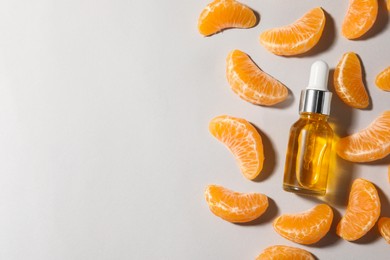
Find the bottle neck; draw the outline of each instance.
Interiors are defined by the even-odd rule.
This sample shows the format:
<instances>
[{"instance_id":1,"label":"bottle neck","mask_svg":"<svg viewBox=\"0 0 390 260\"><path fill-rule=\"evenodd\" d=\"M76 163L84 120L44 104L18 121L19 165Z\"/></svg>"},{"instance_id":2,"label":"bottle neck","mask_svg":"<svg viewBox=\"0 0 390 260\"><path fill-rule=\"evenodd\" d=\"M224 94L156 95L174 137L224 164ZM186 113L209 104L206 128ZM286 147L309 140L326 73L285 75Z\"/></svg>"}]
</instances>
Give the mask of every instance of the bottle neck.
<instances>
[{"instance_id":1,"label":"bottle neck","mask_svg":"<svg viewBox=\"0 0 390 260\"><path fill-rule=\"evenodd\" d=\"M316 113L320 114L329 115L331 102L332 93L328 91L319 90L315 89L306 89L301 92L300 104L299 107L299 112L302 113Z\"/></svg>"},{"instance_id":2,"label":"bottle neck","mask_svg":"<svg viewBox=\"0 0 390 260\"><path fill-rule=\"evenodd\" d=\"M322 114L309 112L302 112L301 114L300 112L300 117L305 119L314 120L327 121L329 117L329 115Z\"/></svg>"}]
</instances>

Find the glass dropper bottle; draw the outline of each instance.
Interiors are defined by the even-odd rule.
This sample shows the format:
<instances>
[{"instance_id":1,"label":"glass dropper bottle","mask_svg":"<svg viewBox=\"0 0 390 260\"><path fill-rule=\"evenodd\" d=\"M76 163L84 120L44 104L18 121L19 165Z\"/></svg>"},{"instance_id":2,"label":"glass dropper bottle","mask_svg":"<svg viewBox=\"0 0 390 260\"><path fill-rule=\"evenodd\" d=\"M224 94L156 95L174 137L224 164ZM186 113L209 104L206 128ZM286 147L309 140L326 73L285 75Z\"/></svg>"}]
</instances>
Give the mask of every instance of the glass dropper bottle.
<instances>
[{"instance_id":1,"label":"glass dropper bottle","mask_svg":"<svg viewBox=\"0 0 390 260\"><path fill-rule=\"evenodd\" d=\"M323 61L316 61L311 68L309 84L307 88L301 92L300 107L299 106L300 119L291 127L286 157L283 185L284 190L291 192L313 195L326 195L329 166L331 155L331 149L333 137L333 131L327 121L330 113L330 108L332 93L328 91L327 87L328 79L328 65Z\"/></svg>"}]
</instances>

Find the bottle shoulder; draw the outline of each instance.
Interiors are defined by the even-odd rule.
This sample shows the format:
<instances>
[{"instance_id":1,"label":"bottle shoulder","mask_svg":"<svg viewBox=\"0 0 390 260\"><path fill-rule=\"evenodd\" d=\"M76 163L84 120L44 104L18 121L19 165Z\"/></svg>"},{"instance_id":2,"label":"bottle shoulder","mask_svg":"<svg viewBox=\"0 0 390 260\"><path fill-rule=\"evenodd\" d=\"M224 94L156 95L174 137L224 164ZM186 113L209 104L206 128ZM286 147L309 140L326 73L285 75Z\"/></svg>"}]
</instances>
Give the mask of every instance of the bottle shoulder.
<instances>
[{"instance_id":1,"label":"bottle shoulder","mask_svg":"<svg viewBox=\"0 0 390 260\"><path fill-rule=\"evenodd\" d=\"M302 117L302 116L291 126L291 131L300 131L304 129L306 130L323 132L327 132L331 134L333 134L333 130L329 123L328 123L326 119L319 119L316 117Z\"/></svg>"}]
</instances>

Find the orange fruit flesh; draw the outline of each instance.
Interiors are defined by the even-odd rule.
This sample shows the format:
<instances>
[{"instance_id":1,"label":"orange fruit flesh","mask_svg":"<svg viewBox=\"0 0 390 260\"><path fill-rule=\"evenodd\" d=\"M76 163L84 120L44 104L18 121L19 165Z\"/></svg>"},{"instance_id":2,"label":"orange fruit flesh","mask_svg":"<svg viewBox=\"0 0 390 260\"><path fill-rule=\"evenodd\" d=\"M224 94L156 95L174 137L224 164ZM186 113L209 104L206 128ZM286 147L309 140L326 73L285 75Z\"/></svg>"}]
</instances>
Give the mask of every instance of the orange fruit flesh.
<instances>
[{"instance_id":1,"label":"orange fruit flesh","mask_svg":"<svg viewBox=\"0 0 390 260\"><path fill-rule=\"evenodd\" d=\"M381 89L386 91L390 91L390 66L384 70L379 73L376 78L376 82L375 82L377 86ZM390 0L389 1L390 3Z\"/></svg>"},{"instance_id":2,"label":"orange fruit flesh","mask_svg":"<svg viewBox=\"0 0 390 260\"><path fill-rule=\"evenodd\" d=\"M244 119L232 117L225 115L224 115L213 118L209 125L209 130L212 135L224 144L231 151L239 165L242 173L248 179L252 180L259 175L263 167L264 157L262 140L260 135L254 126Z\"/></svg>"},{"instance_id":3,"label":"orange fruit flesh","mask_svg":"<svg viewBox=\"0 0 390 260\"><path fill-rule=\"evenodd\" d=\"M348 39L354 39L358 38L362 36L372 27L376 20L378 12L378 0L350 0L348 9L343 21L342 28L342 34Z\"/></svg>"},{"instance_id":4,"label":"orange fruit flesh","mask_svg":"<svg viewBox=\"0 0 390 260\"><path fill-rule=\"evenodd\" d=\"M390 184L390 164L388 167L388 181Z\"/></svg>"},{"instance_id":5,"label":"orange fruit flesh","mask_svg":"<svg viewBox=\"0 0 390 260\"><path fill-rule=\"evenodd\" d=\"M288 214L282 215L275 219L273 223L275 231L285 238L297 243L304 244L312 244L317 242L327 234L331 226L333 219L333 211L328 205L324 204L319 204L311 209L304 212L293 214Z\"/></svg>"},{"instance_id":6,"label":"orange fruit flesh","mask_svg":"<svg viewBox=\"0 0 390 260\"><path fill-rule=\"evenodd\" d=\"M234 51L230 52L227 58L227 64L226 73L228 81L232 89L238 96L247 101L257 105L272 106L285 100L288 96L288 90L284 85L274 78L261 70L251 59L248 55L243 52L235 49Z\"/></svg>"},{"instance_id":7,"label":"orange fruit flesh","mask_svg":"<svg viewBox=\"0 0 390 260\"><path fill-rule=\"evenodd\" d=\"M357 179L353 182L349 198L348 205L345 214L342 218L337 227L336 233L345 240L352 241L356 240L364 236L375 224L379 217L381 206L379 197L376 189L374 185L368 181L363 179Z\"/></svg>"},{"instance_id":8,"label":"orange fruit flesh","mask_svg":"<svg viewBox=\"0 0 390 260\"><path fill-rule=\"evenodd\" d=\"M264 32L260 35L260 43L269 51L277 55L289 56L301 54L306 52L313 48L317 44L321 37L325 26L326 18L323 11L319 6L309 11L293 23L285 26L268 30Z\"/></svg>"},{"instance_id":9,"label":"orange fruit flesh","mask_svg":"<svg viewBox=\"0 0 390 260\"><path fill-rule=\"evenodd\" d=\"M362 74L362 70L359 58L354 52L349 52L344 54L342 58L339 62L335 70L334 77L334 84L335 90L340 99L345 103L350 106L356 108L366 108L369 104L369 98L363 82Z\"/></svg>"},{"instance_id":10,"label":"orange fruit flesh","mask_svg":"<svg viewBox=\"0 0 390 260\"><path fill-rule=\"evenodd\" d=\"M385 240L390 244L390 218L388 217L381 217L378 222L378 228L380 233Z\"/></svg>"},{"instance_id":11,"label":"orange fruit flesh","mask_svg":"<svg viewBox=\"0 0 390 260\"><path fill-rule=\"evenodd\" d=\"M305 260L313 260L315 259L311 253L303 249L288 246L280 245L274 245L276 246L271 246L267 248L260 254L256 257L256 260L269 260L273 259L278 260L290 260L294 259Z\"/></svg>"},{"instance_id":12,"label":"orange fruit flesh","mask_svg":"<svg viewBox=\"0 0 390 260\"><path fill-rule=\"evenodd\" d=\"M205 198L212 213L221 218L227 221L235 223L242 223L251 221L258 218L265 212L268 207L268 200L267 196L259 193L241 193L230 190L221 186L215 185L207 185L205 192Z\"/></svg>"},{"instance_id":13,"label":"orange fruit flesh","mask_svg":"<svg viewBox=\"0 0 390 260\"><path fill-rule=\"evenodd\" d=\"M390 153L390 110L384 112L378 117L366 128L354 134L340 139L336 146L336 151L339 156L346 160L354 162L369 162L384 158Z\"/></svg>"},{"instance_id":14,"label":"orange fruit flesh","mask_svg":"<svg viewBox=\"0 0 390 260\"><path fill-rule=\"evenodd\" d=\"M202 11L198 20L198 29L201 34L205 36L209 36L216 33L228 28L248 28L252 27L256 24L257 20L255 13L250 8L239 2L234 0L216 0L211 3Z\"/></svg>"}]
</instances>

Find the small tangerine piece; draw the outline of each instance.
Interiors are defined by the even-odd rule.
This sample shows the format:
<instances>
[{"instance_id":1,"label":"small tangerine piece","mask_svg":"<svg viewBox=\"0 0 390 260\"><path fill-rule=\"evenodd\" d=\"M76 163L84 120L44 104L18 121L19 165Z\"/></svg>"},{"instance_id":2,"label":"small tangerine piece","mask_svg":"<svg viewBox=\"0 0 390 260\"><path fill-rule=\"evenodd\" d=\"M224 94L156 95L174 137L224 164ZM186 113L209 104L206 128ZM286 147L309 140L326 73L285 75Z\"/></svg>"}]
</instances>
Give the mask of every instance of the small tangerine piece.
<instances>
[{"instance_id":1,"label":"small tangerine piece","mask_svg":"<svg viewBox=\"0 0 390 260\"><path fill-rule=\"evenodd\" d=\"M256 219L264 213L268 207L268 198L266 195L259 193L242 193L233 191L222 186L216 185L208 185L204 193L206 201L212 213L221 218L227 221L235 223L242 223L251 221Z\"/></svg>"},{"instance_id":2,"label":"small tangerine piece","mask_svg":"<svg viewBox=\"0 0 390 260\"><path fill-rule=\"evenodd\" d=\"M267 30L260 35L260 43L269 51L277 55L289 56L301 54L306 52L313 48L319 41L322 35L326 22L326 18L322 8L319 7L312 9L306 13L300 18L291 24L284 26Z\"/></svg>"},{"instance_id":3,"label":"small tangerine piece","mask_svg":"<svg viewBox=\"0 0 390 260\"><path fill-rule=\"evenodd\" d=\"M285 214L280 216L273 221L273 226L277 233L285 238L294 242L307 245L312 244L317 242L327 234L331 226L333 219L333 211L329 205L325 204L320 204L306 211L298 213L292 214Z\"/></svg>"},{"instance_id":4,"label":"small tangerine piece","mask_svg":"<svg viewBox=\"0 0 390 260\"><path fill-rule=\"evenodd\" d=\"M376 223L380 215L381 207L380 198L374 185L369 181L359 178L354 181L349 196L349 200L345 214L337 226L336 233L345 240L354 241L364 236Z\"/></svg>"},{"instance_id":5,"label":"small tangerine piece","mask_svg":"<svg viewBox=\"0 0 390 260\"><path fill-rule=\"evenodd\" d=\"M209 36L228 28L250 28L256 25L257 19L255 14L252 9L245 5L237 1L233 0L215 0L206 6L201 13L198 22L198 29L201 34L205 36Z\"/></svg>"}]
</instances>

